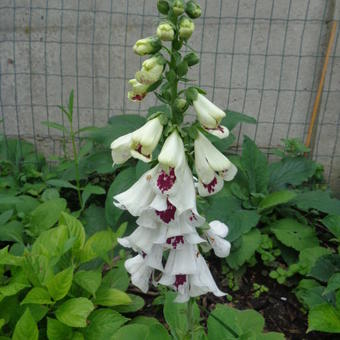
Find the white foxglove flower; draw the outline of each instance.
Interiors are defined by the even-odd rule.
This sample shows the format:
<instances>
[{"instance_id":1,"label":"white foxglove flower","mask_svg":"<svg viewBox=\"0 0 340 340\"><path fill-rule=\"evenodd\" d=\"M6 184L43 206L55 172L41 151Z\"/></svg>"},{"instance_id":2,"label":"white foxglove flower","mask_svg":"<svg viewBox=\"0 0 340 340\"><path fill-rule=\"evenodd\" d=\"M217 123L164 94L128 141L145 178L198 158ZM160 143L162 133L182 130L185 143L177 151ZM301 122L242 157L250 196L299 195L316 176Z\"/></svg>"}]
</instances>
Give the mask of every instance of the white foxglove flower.
<instances>
[{"instance_id":1,"label":"white foxglove flower","mask_svg":"<svg viewBox=\"0 0 340 340\"><path fill-rule=\"evenodd\" d=\"M153 176L155 176L156 168L153 168L145 173L135 184L126 191L117 195L113 197L113 202L118 208L128 210L131 215L136 216L140 216L143 211L148 208L155 197L155 194L152 189L151 182Z\"/></svg>"},{"instance_id":2,"label":"white foxglove flower","mask_svg":"<svg viewBox=\"0 0 340 340\"><path fill-rule=\"evenodd\" d=\"M124 135L115 140L111 143L111 153L114 164L122 164L126 162L130 157L131 159L131 143L132 133L128 133L130 134Z\"/></svg>"},{"instance_id":3,"label":"white foxglove flower","mask_svg":"<svg viewBox=\"0 0 340 340\"><path fill-rule=\"evenodd\" d=\"M179 37L184 40L186 40L190 38L193 33L195 29L195 25L193 21L189 18L185 17L182 17L179 24Z\"/></svg>"},{"instance_id":4,"label":"white foxglove flower","mask_svg":"<svg viewBox=\"0 0 340 340\"><path fill-rule=\"evenodd\" d=\"M144 61L142 65L142 69L135 74L135 77L138 82L145 85L150 85L158 81L160 78L162 74L164 67L164 58L160 56L155 56L151 58Z\"/></svg>"},{"instance_id":5,"label":"white foxglove flower","mask_svg":"<svg viewBox=\"0 0 340 340\"><path fill-rule=\"evenodd\" d=\"M150 162L152 159L152 153L157 146L162 134L163 129L163 125L161 124L160 120L157 116L156 118L150 120L140 128L132 133L131 141L131 154L134 158L139 159L145 162Z\"/></svg>"},{"instance_id":6,"label":"white foxglove flower","mask_svg":"<svg viewBox=\"0 0 340 340\"><path fill-rule=\"evenodd\" d=\"M128 98L133 101L141 101L146 97L148 90L149 87L150 86L139 83L136 79L131 79L129 82L129 83L132 87L132 91L129 91L128 94Z\"/></svg>"},{"instance_id":7,"label":"white foxglove flower","mask_svg":"<svg viewBox=\"0 0 340 340\"><path fill-rule=\"evenodd\" d=\"M195 166L198 177L198 191L200 196L207 196L215 194L223 188L223 181L231 181L235 176L237 172L237 168L219 151L212 144L201 132L199 132L194 144L195 154Z\"/></svg>"},{"instance_id":8,"label":"white foxglove flower","mask_svg":"<svg viewBox=\"0 0 340 340\"><path fill-rule=\"evenodd\" d=\"M145 254L140 254L136 256L125 261L124 265L126 269L131 276L131 282L143 292L145 293L148 291L150 278L154 270L154 269L163 270L162 261L162 248L156 245L149 255Z\"/></svg>"},{"instance_id":9,"label":"white foxglove flower","mask_svg":"<svg viewBox=\"0 0 340 340\"><path fill-rule=\"evenodd\" d=\"M224 138L228 137L229 133L228 128L220 125L221 120L226 116L225 112L224 112L214 104L211 102L203 95L198 93L197 98L193 101L193 105L197 114L198 119L203 128L209 133L214 135L219 138Z\"/></svg>"},{"instance_id":10,"label":"white foxglove flower","mask_svg":"<svg viewBox=\"0 0 340 340\"><path fill-rule=\"evenodd\" d=\"M161 49L162 45L162 44L159 38L157 37L151 36L153 37L149 37L142 39L138 40L134 46L133 49L135 53L141 56L143 56L147 54L152 54L157 52Z\"/></svg>"},{"instance_id":11,"label":"white foxglove flower","mask_svg":"<svg viewBox=\"0 0 340 340\"><path fill-rule=\"evenodd\" d=\"M159 283L164 285L171 286L178 292L175 302L182 303L188 301L190 297L194 297L205 294L210 292L219 297L225 295L217 286L203 257L197 252L195 261L196 267L196 271L192 274L184 273L172 275L165 271L160 280Z\"/></svg>"},{"instance_id":12,"label":"white foxglove flower","mask_svg":"<svg viewBox=\"0 0 340 340\"><path fill-rule=\"evenodd\" d=\"M174 38L175 32L172 24L168 22L164 22L160 23L157 29L157 36L163 41L172 41Z\"/></svg>"},{"instance_id":13,"label":"white foxglove flower","mask_svg":"<svg viewBox=\"0 0 340 340\"><path fill-rule=\"evenodd\" d=\"M205 236L211 247L213 248L215 255L221 258L225 258L225 257L229 256L230 252L231 245L230 242L224 239L227 235L229 231L228 227L223 223L219 221L216 220L209 223L210 229L209 228L206 232L205 230Z\"/></svg>"}]
</instances>

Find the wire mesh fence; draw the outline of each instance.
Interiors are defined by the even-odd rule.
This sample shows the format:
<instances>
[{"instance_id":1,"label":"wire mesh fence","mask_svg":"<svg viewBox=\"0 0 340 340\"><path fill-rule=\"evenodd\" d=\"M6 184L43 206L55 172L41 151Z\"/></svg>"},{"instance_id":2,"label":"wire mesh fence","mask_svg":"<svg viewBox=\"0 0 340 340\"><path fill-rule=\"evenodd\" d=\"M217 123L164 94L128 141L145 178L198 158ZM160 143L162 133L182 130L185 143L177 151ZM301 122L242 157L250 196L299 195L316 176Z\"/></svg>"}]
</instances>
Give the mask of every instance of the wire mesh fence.
<instances>
[{"instance_id":1,"label":"wire mesh fence","mask_svg":"<svg viewBox=\"0 0 340 340\"><path fill-rule=\"evenodd\" d=\"M55 131L42 125L41 121L54 121L64 124L58 105L66 102L70 89L75 88L76 126L104 125L110 115L138 113L144 115L149 106L157 103L156 99L149 96L141 105L127 101L127 81L133 77L142 62L131 49L137 39L153 34L159 20L156 9L156 0L0 0L0 108L3 131L6 138L15 136L32 141L38 150L58 154L62 153L61 136ZM196 30L189 44L200 54L201 64L190 72L189 78L207 90L209 98L221 107L245 113L257 119L257 126L241 126L237 131L237 147L242 141L242 134L250 135L267 152L278 146L282 138L305 138L309 120L318 85L329 33L330 21L338 19L335 1L319 0L200 0L203 16L197 21ZM313 157L325 165L327 178L335 190L340 191L340 105L340 49L338 29L330 60L321 104Z\"/></svg>"}]
</instances>

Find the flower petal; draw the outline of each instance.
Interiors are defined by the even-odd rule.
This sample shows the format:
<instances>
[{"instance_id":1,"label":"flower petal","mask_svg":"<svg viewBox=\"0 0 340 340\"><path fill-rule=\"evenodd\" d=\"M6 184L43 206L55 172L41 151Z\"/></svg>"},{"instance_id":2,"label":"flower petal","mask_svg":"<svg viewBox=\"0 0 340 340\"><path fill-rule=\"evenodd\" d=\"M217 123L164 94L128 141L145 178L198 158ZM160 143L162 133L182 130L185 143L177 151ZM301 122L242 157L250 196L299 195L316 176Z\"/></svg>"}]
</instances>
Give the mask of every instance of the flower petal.
<instances>
[{"instance_id":1,"label":"flower petal","mask_svg":"<svg viewBox=\"0 0 340 340\"><path fill-rule=\"evenodd\" d=\"M196 254L195 247L191 245L187 244L177 249L171 249L164 271L169 275L188 274L192 274L196 273L197 269L196 260Z\"/></svg>"},{"instance_id":2,"label":"flower petal","mask_svg":"<svg viewBox=\"0 0 340 340\"><path fill-rule=\"evenodd\" d=\"M229 229L227 225L217 220L215 220L209 223L210 228L209 232L210 232L220 237L224 238L228 235Z\"/></svg>"},{"instance_id":3,"label":"flower petal","mask_svg":"<svg viewBox=\"0 0 340 340\"><path fill-rule=\"evenodd\" d=\"M212 128L208 128L203 126L203 129L209 133L221 139L227 138L229 135L229 131L227 127L220 125L216 126L218 127Z\"/></svg>"},{"instance_id":4,"label":"flower petal","mask_svg":"<svg viewBox=\"0 0 340 340\"><path fill-rule=\"evenodd\" d=\"M115 140L111 143L111 151L112 157L114 164L122 164L128 160L131 156L130 148L131 148L132 137L132 133L130 133L122 136Z\"/></svg>"}]
</instances>

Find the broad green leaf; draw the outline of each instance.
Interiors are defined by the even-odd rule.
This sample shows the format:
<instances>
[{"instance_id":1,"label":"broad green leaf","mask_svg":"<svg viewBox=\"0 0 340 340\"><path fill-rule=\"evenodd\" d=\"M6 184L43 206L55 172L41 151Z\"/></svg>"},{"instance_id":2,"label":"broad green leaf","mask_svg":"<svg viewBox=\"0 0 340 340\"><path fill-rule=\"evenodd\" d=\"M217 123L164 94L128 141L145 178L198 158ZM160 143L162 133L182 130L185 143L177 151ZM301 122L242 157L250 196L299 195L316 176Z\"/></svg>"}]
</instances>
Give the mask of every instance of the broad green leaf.
<instances>
[{"instance_id":1,"label":"broad green leaf","mask_svg":"<svg viewBox=\"0 0 340 340\"><path fill-rule=\"evenodd\" d=\"M84 335L82 333L78 332L74 332L72 335L72 339L70 340L85 340Z\"/></svg>"},{"instance_id":2,"label":"broad green leaf","mask_svg":"<svg viewBox=\"0 0 340 340\"><path fill-rule=\"evenodd\" d=\"M330 255L326 255L319 258L314 265L310 272L310 276L311 276L323 282L327 282L334 273L340 272L340 255L336 254L332 254Z\"/></svg>"},{"instance_id":3,"label":"broad green leaf","mask_svg":"<svg viewBox=\"0 0 340 340\"><path fill-rule=\"evenodd\" d=\"M0 265L8 265L19 266L23 265L25 261L23 257L14 256L9 253L8 252L8 247L10 246L3 247L5 248L0 249Z\"/></svg>"},{"instance_id":4,"label":"broad green leaf","mask_svg":"<svg viewBox=\"0 0 340 340\"><path fill-rule=\"evenodd\" d=\"M242 147L242 152L241 163L242 167L240 170L246 178L248 183L249 191L251 193L266 193L269 179L268 164L266 156L261 152L253 141L249 137L245 136L244 141Z\"/></svg>"},{"instance_id":5,"label":"broad green leaf","mask_svg":"<svg viewBox=\"0 0 340 340\"><path fill-rule=\"evenodd\" d=\"M260 203L258 207L258 209L260 212L266 209L272 208L278 205L287 203L296 197L296 193L287 190L285 191L274 192L266 196Z\"/></svg>"},{"instance_id":6,"label":"broad green leaf","mask_svg":"<svg viewBox=\"0 0 340 340\"><path fill-rule=\"evenodd\" d=\"M128 295L132 302L128 304L115 306L114 309L119 312L122 313L128 313L135 312L143 308L145 304L144 299L139 296L132 294L128 294Z\"/></svg>"},{"instance_id":7,"label":"broad green leaf","mask_svg":"<svg viewBox=\"0 0 340 340\"><path fill-rule=\"evenodd\" d=\"M55 257L59 257L68 249L65 249L68 239L68 229L64 224L59 226L43 232L39 236L34 243L32 247L32 254L37 255L43 255L49 258Z\"/></svg>"},{"instance_id":8,"label":"broad green leaf","mask_svg":"<svg viewBox=\"0 0 340 340\"><path fill-rule=\"evenodd\" d=\"M117 312L109 309L100 309L95 311L90 315L89 320L89 325L85 331L85 335L87 340L105 340L112 339L113 334L123 325L129 320Z\"/></svg>"},{"instance_id":9,"label":"broad green leaf","mask_svg":"<svg viewBox=\"0 0 340 340\"><path fill-rule=\"evenodd\" d=\"M111 230L101 231L96 233L89 238L81 251L81 263L87 262L97 257L105 258L108 251L113 249L114 243L113 234Z\"/></svg>"},{"instance_id":10,"label":"broad green leaf","mask_svg":"<svg viewBox=\"0 0 340 340\"><path fill-rule=\"evenodd\" d=\"M18 321L15 327L12 339L15 340L38 340L39 334L38 328L36 323L31 314L29 309L27 308L25 312Z\"/></svg>"},{"instance_id":11,"label":"broad green leaf","mask_svg":"<svg viewBox=\"0 0 340 340\"><path fill-rule=\"evenodd\" d=\"M0 330L1 330L6 321L4 320L6 319L0 319Z\"/></svg>"},{"instance_id":12,"label":"broad green leaf","mask_svg":"<svg viewBox=\"0 0 340 340\"><path fill-rule=\"evenodd\" d=\"M55 319L49 318L48 316L47 321L47 336L49 340L67 340L71 339L72 335L72 329L61 322Z\"/></svg>"},{"instance_id":13,"label":"broad green leaf","mask_svg":"<svg viewBox=\"0 0 340 340\"><path fill-rule=\"evenodd\" d=\"M304 274L307 275L310 271L316 262L319 258L325 255L331 254L331 250L327 248L321 247L315 247L311 248L307 248L300 251L299 256L299 260L298 262L300 266L303 267ZM300 271L300 272L301 273L302 268L301 267Z\"/></svg>"},{"instance_id":14,"label":"broad green leaf","mask_svg":"<svg viewBox=\"0 0 340 340\"><path fill-rule=\"evenodd\" d=\"M52 227L58 220L60 216L62 211L66 210L66 201L61 198L57 198L59 199L50 200L41 204L37 208L33 210L31 214L30 225L30 230L35 234L39 234L44 231Z\"/></svg>"},{"instance_id":15,"label":"broad green leaf","mask_svg":"<svg viewBox=\"0 0 340 340\"><path fill-rule=\"evenodd\" d=\"M222 119L221 125L222 125L226 126L229 130L233 130L237 125L237 124L241 123L256 124L256 119L247 115L238 112L230 111L227 110L226 113L226 117Z\"/></svg>"},{"instance_id":16,"label":"broad green leaf","mask_svg":"<svg viewBox=\"0 0 340 340\"><path fill-rule=\"evenodd\" d=\"M308 317L308 328L307 332L316 331L326 332L333 333L340 333L340 311L336 309L330 304L322 304L313 307L310 311Z\"/></svg>"},{"instance_id":17,"label":"broad green leaf","mask_svg":"<svg viewBox=\"0 0 340 340\"><path fill-rule=\"evenodd\" d=\"M58 273L46 283L46 284L48 291L55 301L56 301L60 300L66 296L70 289L72 284L73 276L73 267L70 267Z\"/></svg>"},{"instance_id":18,"label":"broad green leaf","mask_svg":"<svg viewBox=\"0 0 340 340\"><path fill-rule=\"evenodd\" d=\"M240 267L254 255L256 250L259 246L261 242L261 234L258 229L254 229L247 233L248 234L243 234L241 238L241 244L239 248L232 251L228 258L227 257L227 262L230 267L234 269Z\"/></svg>"},{"instance_id":19,"label":"broad green leaf","mask_svg":"<svg viewBox=\"0 0 340 340\"><path fill-rule=\"evenodd\" d=\"M75 241L73 246L73 250L77 251L83 248L85 241L86 237L85 230L82 224L79 220L72 216L62 211L59 222L62 224L66 225L67 228L69 232L69 236L75 238Z\"/></svg>"},{"instance_id":20,"label":"broad green leaf","mask_svg":"<svg viewBox=\"0 0 340 340\"><path fill-rule=\"evenodd\" d=\"M73 327L86 327L87 323L86 323L88 315L93 311L94 307L92 302L85 298L82 297L78 298L73 298L68 300L58 307L55 313L58 320L68 326Z\"/></svg>"},{"instance_id":21,"label":"broad green leaf","mask_svg":"<svg viewBox=\"0 0 340 340\"><path fill-rule=\"evenodd\" d=\"M0 215L0 226L6 224L10 219L13 215L13 210L11 209L6 211L1 214Z\"/></svg>"},{"instance_id":22,"label":"broad green leaf","mask_svg":"<svg viewBox=\"0 0 340 340\"><path fill-rule=\"evenodd\" d=\"M77 190L77 187L70 183L70 182L60 179L50 179L52 180L48 180L46 183L52 186L57 187L64 188L68 188L72 189Z\"/></svg>"},{"instance_id":23,"label":"broad green leaf","mask_svg":"<svg viewBox=\"0 0 340 340\"><path fill-rule=\"evenodd\" d=\"M33 318L37 323L43 319L47 314L49 311L49 307L44 305L36 304L29 304L22 306L22 307L26 308L27 306L30 310L31 314Z\"/></svg>"},{"instance_id":24,"label":"broad green leaf","mask_svg":"<svg viewBox=\"0 0 340 340\"><path fill-rule=\"evenodd\" d=\"M121 328L112 336L112 340L141 340L146 340L148 339L149 329L147 326L143 325L135 324L131 324L133 325L128 325Z\"/></svg>"},{"instance_id":25,"label":"broad green leaf","mask_svg":"<svg viewBox=\"0 0 340 340\"><path fill-rule=\"evenodd\" d=\"M24 225L20 222L15 220L3 225L0 225L0 241L3 241L23 243L22 234L23 236L24 229Z\"/></svg>"},{"instance_id":26,"label":"broad green leaf","mask_svg":"<svg viewBox=\"0 0 340 340\"><path fill-rule=\"evenodd\" d=\"M293 201L296 206L301 210L308 211L312 209L318 210L325 213L333 215L338 215L340 210L340 200L335 199L330 197L330 193L323 191L308 191L310 192L305 192L298 195Z\"/></svg>"},{"instance_id":27,"label":"broad green leaf","mask_svg":"<svg viewBox=\"0 0 340 340\"><path fill-rule=\"evenodd\" d=\"M170 292L166 293L166 294L163 312L165 319L171 330L171 333L176 335L182 339L188 330L188 324L186 316L188 304L173 302L177 294ZM195 302L193 310L193 322L198 323L200 316L198 307Z\"/></svg>"},{"instance_id":28,"label":"broad green leaf","mask_svg":"<svg viewBox=\"0 0 340 340\"><path fill-rule=\"evenodd\" d=\"M93 204L92 204L87 208L86 208L83 214L82 219L86 231L86 235L89 237L96 233L96 232L106 230L108 226L108 225L105 218L105 209L102 207L97 206Z\"/></svg>"},{"instance_id":29,"label":"broad green leaf","mask_svg":"<svg viewBox=\"0 0 340 340\"><path fill-rule=\"evenodd\" d=\"M92 295L96 295L95 294L97 290L100 286L102 281L102 276L100 271L79 271L75 273L74 278L74 282Z\"/></svg>"},{"instance_id":30,"label":"broad green leaf","mask_svg":"<svg viewBox=\"0 0 340 340\"><path fill-rule=\"evenodd\" d=\"M315 247L319 245L319 243L315 233L312 227L299 223L296 219L289 218L279 220L270 226L271 231L275 234L276 238L285 245L299 251L303 250L303 249Z\"/></svg>"},{"instance_id":31,"label":"broad green leaf","mask_svg":"<svg viewBox=\"0 0 340 340\"><path fill-rule=\"evenodd\" d=\"M285 188L289 185L297 186L308 180L315 172L316 168L316 164L314 161L307 159L303 157L299 158L295 157L293 158L287 157L279 162L273 163L269 165L269 170L270 176L269 185L272 190L281 190Z\"/></svg>"},{"instance_id":32,"label":"broad green leaf","mask_svg":"<svg viewBox=\"0 0 340 340\"><path fill-rule=\"evenodd\" d=\"M50 263L50 259L47 256L38 254L31 254L25 258L25 262L23 268L27 278L34 286L40 286L45 285L46 281L51 277L53 277L53 269Z\"/></svg>"},{"instance_id":33,"label":"broad green leaf","mask_svg":"<svg viewBox=\"0 0 340 340\"><path fill-rule=\"evenodd\" d=\"M16 282L9 283L9 284L5 286L0 286L0 296L6 297L9 296L15 295L22 290L30 286L27 284Z\"/></svg>"},{"instance_id":34,"label":"broad green leaf","mask_svg":"<svg viewBox=\"0 0 340 340\"><path fill-rule=\"evenodd\" d=\"M171 340L171 338L168 332L165 327L162 324L158 323L160 324L155 324L150 326L149 329L148 334L146 338L146 340L160 340L158 339L167 340Z\"/></svg>"},{"instance_id":35,"label":"broad green leaf","mask_svg":"<svg viewBox=\"0 0 340 340\"><path fill-rule=\"evenodd\" d=\"M327 287L323 293L323 295L328 294L337 290L340 288L340 273L334 273L330 278L327 284Z\"/></svg>"},{"instance_id":36,"label":"broad green leaf","mask_svg":"<svg viewBox=\"0 0 340 340\"><path fill-rule=\"evenodd\" d=\"M339 239L340 239L340 215L337 216L333 215L328 215L330 216L326 216L322 221L322 222L333 235Z\"/></svg>"},{"instance_id":37,"label":"broad green leaf","mask_svg":"<svg viewBox=\"0 0 340 340\"><path fill-rule=\"evenodd\" d=\"M121 305L127 305L131 303L132 301L130 297L124 292L117 289L111 288L101 288L96 292L96 296L95 303L96 304L109 307Z\"/></svg>"},{"instance_id":38,"label":"broad green leaf","mask_svg":"<svg viewBox=\"0 0 340 340\"><path fill-rule=\"evenodd\" d=\"M104 189L102 187L93 185L92 184L88 184L83 190L82 197L83 205L84 207L86 203L89 198L92 194L97 195L103 195L106 193Z\"/></svg>"},{"instance_id":39,"label":"broad green leaf","mask_svg":"<svg viewBox=\"0 0 340 340\"><path fill-rule=\"evenodd\" d=\"M59 191L57 189L53 188L49 188L49 189L44 190L43 194L41 196L41 200L44 202L55 199L60 197Z\"/></svg>"},{"instance_id":40,"label":"broad green leaf","mask_svg":"<svg viewBox=\"0 0 340 340\"><path fill-rule=\"evenodd\" d=\"M27 195L22 195L18 197L20 201L15 204L17 213L23 213L26 215L30 214L40 203L39 202L37 199Z\"/></svg>"},{"instance_id":41,"label":"broad green leaf","mask_svg":"<svg viewBox=\"0 0 340 340\"><path fill-rule=\"evenodd\" d=\"M122 170L114 180L112 184L109 189L106 200L105 205L105 215L107 223L111 226L115 226L120 218L124 211L114 206L113 201L113 196L122 192L126 190L133 185L136 180L136 175L135 168L131 167L127 167L129 168Z\"/></svg>"},{"instance_id":42,"label":"broad green leaf","mask_svg":"<svg viewBox=\"0 0 340 340\"><path fill-rule=\"evenodd\" d=\"M127 272L124 266L123 262L121 262L118 266L113 268L108 272L105 275L103 279L102 286L103 287L110 288L114 288L118 289L122 291L126 291L129 285L130 280Z\"/></svg>"},{"instance_id":43,"label":"broad green leaf","mask_svg":"<svg viewBox=\"0 0 340 340\"><path fill-rule=\"evenodd\" d=\"M33 287L27 294L21 304L40 304L42 305L47 304L51 304L52 302L50 295L45 288L39 287Z\"/></svg>"}]
</instances>

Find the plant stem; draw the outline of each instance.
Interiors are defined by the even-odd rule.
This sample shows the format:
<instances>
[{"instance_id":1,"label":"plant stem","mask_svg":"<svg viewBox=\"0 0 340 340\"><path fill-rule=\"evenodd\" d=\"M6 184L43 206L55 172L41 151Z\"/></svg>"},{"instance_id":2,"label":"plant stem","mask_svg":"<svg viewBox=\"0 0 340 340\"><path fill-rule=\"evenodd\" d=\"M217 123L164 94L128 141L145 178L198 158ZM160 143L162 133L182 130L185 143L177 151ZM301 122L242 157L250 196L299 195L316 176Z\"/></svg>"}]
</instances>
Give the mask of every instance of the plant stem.
<instances>
[{"instance_id":1,"label":"plant stem","mask_svg":"<svg viewBox=\"0 0 340 340\"><path fill-rule=\"evenodd\" d=\"M81 193L80 185L79 166L78 154L76 146L75 137L74 130L73 132L72 120L70 120L70 132L72 143L73 153L75 168L76 184L78 196L78 198L81 210L83 207Z\"/></svg>"}]
</instances>

